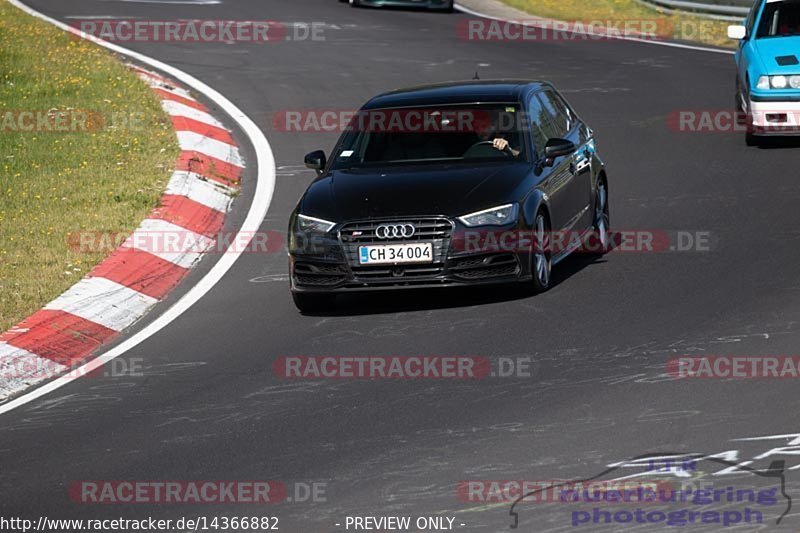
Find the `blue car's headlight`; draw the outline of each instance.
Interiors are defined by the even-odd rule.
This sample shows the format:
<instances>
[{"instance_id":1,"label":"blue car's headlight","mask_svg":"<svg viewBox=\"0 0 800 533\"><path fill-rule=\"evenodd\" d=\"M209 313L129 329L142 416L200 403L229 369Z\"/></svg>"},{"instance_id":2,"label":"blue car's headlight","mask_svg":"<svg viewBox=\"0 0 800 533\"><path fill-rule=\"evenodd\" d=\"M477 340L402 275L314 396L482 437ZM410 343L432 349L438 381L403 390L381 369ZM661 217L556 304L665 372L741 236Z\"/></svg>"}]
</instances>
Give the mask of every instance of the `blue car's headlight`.
<instances>
[{"instance_id":1,"label":"blue car's headlight","mask_svg":"<svg viewBox=\"0 0 800 533\"><path fill-rule=\"evenodd\" d=\"M783 75L777 75L775 76L760 76L758 80L756 88L760 90L777 89L785 89L790 87L794 89L800 89L800 75L785 76Z\"/></svg>"},{"instance_id":2,"label":"blue car's headlight","mask_svg":"<svg viewBox=\"0 0 800 533\"><path fill-rule=\"evenodd\" d=\"M518 209L517 203L504 205L484 210L459 217L459 220L468 227L505 225L515 221L517 217Z\"/></svg>"}]
</instances>

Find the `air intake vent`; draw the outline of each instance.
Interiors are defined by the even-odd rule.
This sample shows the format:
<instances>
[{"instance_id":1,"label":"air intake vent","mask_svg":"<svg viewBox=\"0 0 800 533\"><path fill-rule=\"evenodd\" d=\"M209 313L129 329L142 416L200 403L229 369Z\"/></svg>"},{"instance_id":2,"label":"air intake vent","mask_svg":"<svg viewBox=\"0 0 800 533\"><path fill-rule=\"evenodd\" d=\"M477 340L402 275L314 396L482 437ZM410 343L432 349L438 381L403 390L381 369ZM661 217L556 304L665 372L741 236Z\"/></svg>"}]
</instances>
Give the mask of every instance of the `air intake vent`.
<instances>
[{"instance_id":1,"label":"air intake vent","mask_svg":"<svg viewBox=\"0 0 800 533\"><path fill-rule=\"evenodd\" d=\"M797 57L793 55L788 55L786 56L776 56L776 60L779 66L791 66L800 64Z\"/></svg>"}]
</instances>

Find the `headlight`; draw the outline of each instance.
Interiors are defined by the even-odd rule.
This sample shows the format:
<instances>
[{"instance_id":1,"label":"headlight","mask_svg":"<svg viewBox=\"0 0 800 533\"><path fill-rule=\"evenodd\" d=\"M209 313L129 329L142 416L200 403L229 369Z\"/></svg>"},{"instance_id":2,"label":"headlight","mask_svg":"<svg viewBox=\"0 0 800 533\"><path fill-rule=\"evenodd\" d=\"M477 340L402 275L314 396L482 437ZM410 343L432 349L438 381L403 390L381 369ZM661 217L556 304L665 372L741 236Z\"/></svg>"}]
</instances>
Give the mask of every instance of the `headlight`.
<instances>
[{"instance_id":1,"label":"headlight","mask_svg":"<svg viewBox=\"0 0 800 533\"><path fill-rule=\"evenodd\" d=\"M771 84L773 88L778 89L783 89L787 87L787 78L784 76L775 76L771 78Z\"/></svg>"},{"instance_id":2,"label":"headlight","mask_svg":"<svg viewBox=\"0 0 800 533\"><path fill-rule=\"evenodd\" d=\"M518 211L517 204L508 204L496 207L459 217L459 220L465 225L469 227L481 226L504 225L508 224L516 220Z\"/></svg>"},{"instance_id":3,"label":"headlight","mask_svg":"<svg viewBox=\"0 0 800 533\"><path fill-rule=\"evenodd\" d=\"M777 75L775 76L760 76L757 83L756 88L760 90L779 89L777 90L786 89L790 87L794 89L800 89L800 75L793 75L788 77L783 75Z\"/></svg>"},{"instance_id":4,"label":"headlight","mask_svg":"<svg viewBox=\"0 0 800 533\"><path fill-rule=\"evenodd\" d=\"M321 219L303 215L298 215L297 220L297 229L304 233L327 233L334 227L336 223Z\"/></svg>"}]
</instances>

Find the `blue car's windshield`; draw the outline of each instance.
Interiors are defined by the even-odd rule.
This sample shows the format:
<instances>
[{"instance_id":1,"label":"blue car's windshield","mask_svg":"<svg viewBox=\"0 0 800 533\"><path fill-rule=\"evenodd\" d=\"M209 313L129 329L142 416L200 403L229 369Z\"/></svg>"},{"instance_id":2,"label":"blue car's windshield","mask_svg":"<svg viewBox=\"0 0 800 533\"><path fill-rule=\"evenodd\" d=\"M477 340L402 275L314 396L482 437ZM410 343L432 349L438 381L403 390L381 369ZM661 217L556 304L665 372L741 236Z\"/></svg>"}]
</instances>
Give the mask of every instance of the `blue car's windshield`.
<instances>
[{"instance_id":1,"label":"blue car's windshield","mask_svg":"<svg viewBox=\"0 0 800 533\"><path fill-rule=\"evenodd\" d=\"M447 106L387 109L379 109L359 112L352 121L334 157L333 169L375 166L493 161L517 161L526 159L521 114L517 105L509 104L493 104L489 105Z\"/></svg>"},{"instance_id":2,"label":"blue car's windshield","mask_svg":"<svg viewBox=\"0 0 800 533\"><path fill-rule=\"evenodd\" d=\"M800 1L794 0L785 0L782 1L766 3L760 21L756 38L781 37L800 35Z\"/></svg>"}]
</instances>

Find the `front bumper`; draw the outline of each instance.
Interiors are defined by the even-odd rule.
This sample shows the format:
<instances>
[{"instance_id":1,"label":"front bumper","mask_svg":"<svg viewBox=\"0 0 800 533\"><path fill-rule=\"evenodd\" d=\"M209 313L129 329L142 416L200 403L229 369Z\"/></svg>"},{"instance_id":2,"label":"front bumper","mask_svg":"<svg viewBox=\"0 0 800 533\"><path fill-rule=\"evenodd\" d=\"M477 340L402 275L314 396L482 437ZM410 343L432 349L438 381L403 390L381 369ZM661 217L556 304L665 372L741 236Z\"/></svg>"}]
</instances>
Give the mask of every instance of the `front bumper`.
<instances>
[{"instance_id":1,"label":"front bumper","mask_svg":"<svg viewBox=\"0 0 800 533\"><path fill-rule=\"evenodd\" d=\"M453 246L456 224L445 217L424 217L410 220L414 222L418 230L414 238L388 241L375 239L373 231L382 221L364 221L345 224L338 231L337 238L315 243L313 253L297 252L289 254L291 289L296 292L345 292L428 287L467 286L514 282L529 279L529 254L512 251L464 251L463 246ZM428 263L375 265L360 265L358 248L363 245L415 243L431 242L433 250L433 261Z\"/></svg>"},{"instance_id":2,"label":"front bumper","mask_svg":"<svg viewBox=\"0 0 800 533\"><path fill-rule=\"evenodd\" d=\"M796 100L786 101L764 100L754 100L750 99L748 113L750 130L754 135L765 136L775 136L800 135L800 101Z\"/></svg>"}]
</instances>

